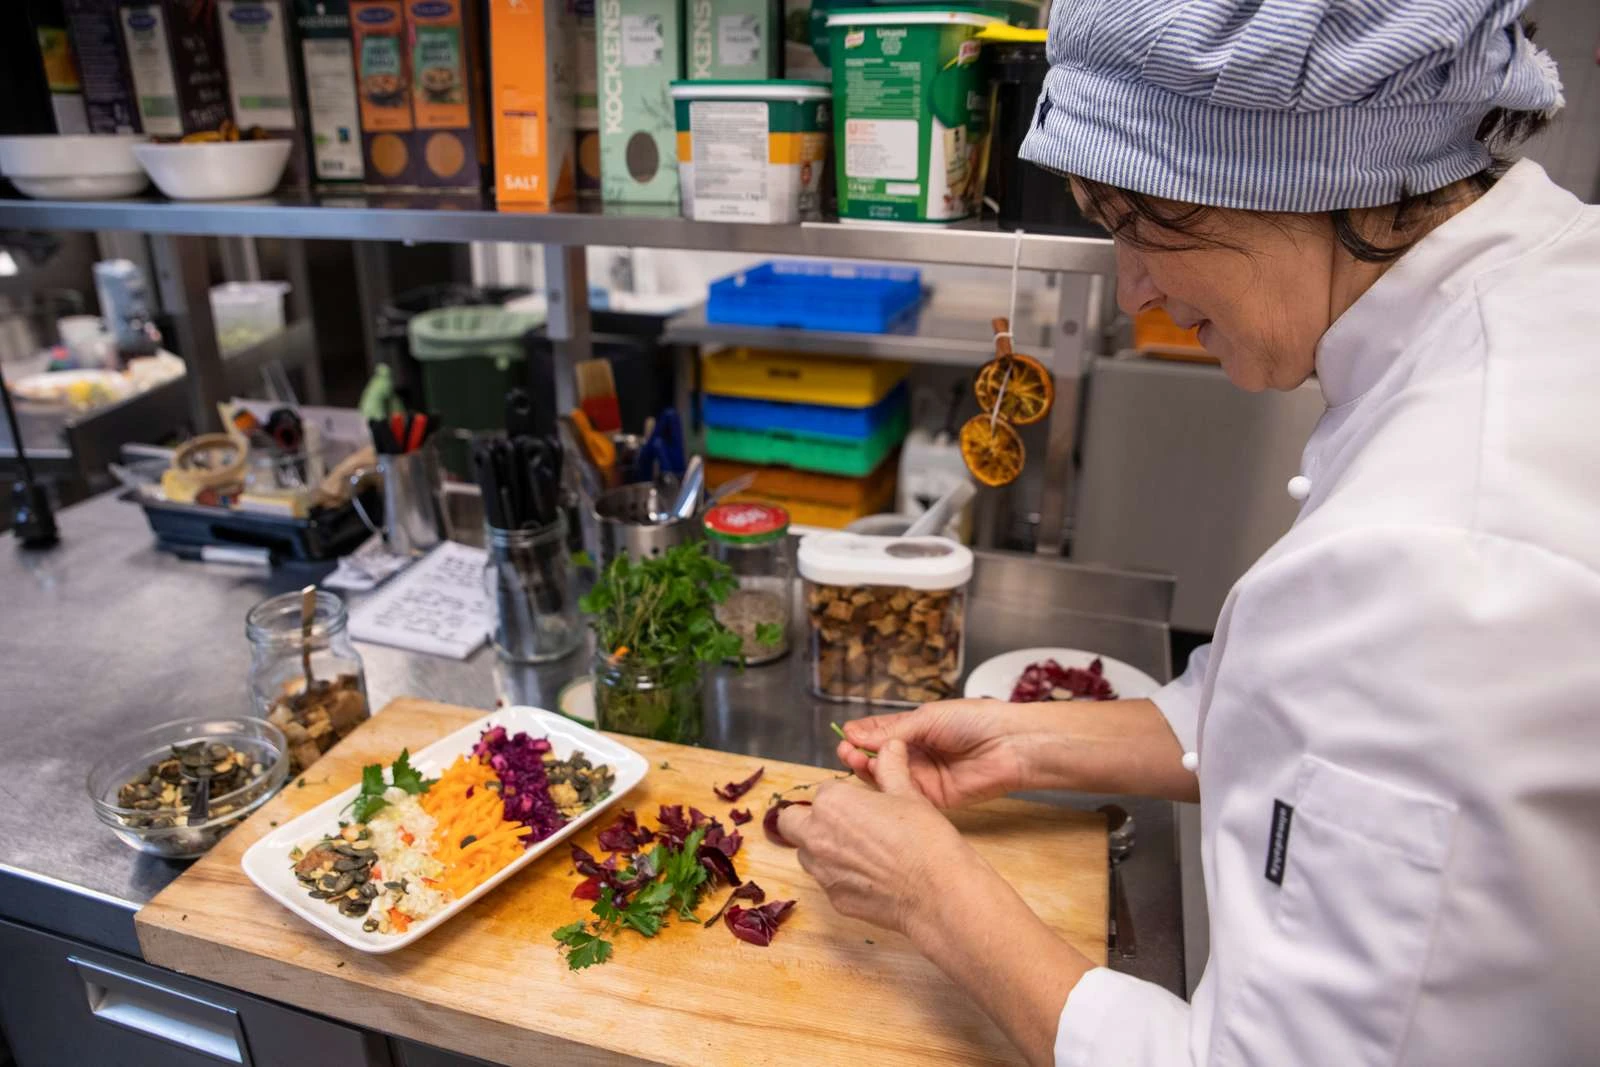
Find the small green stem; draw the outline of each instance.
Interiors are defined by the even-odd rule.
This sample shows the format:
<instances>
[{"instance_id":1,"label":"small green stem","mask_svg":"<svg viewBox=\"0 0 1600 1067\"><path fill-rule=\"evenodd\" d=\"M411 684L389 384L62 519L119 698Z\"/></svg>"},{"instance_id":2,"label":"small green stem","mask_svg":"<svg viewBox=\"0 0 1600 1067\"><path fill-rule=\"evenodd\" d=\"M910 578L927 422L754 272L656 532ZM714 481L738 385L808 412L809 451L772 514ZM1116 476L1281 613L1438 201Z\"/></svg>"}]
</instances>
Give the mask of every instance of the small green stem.
<instances>
[{"instance_id":1,"label":"small green stem","mask_svg":"<svg viewBox=\"0 0 1600 1067\"><path fill-rule=\"evenodd\" d=\"M848 738L840 724L835 721L830 724L833 731L837 734L839 738L848 742L854 745ZM877 758L878 752L856 745L856 748L866 754L870 758Z\"/></svg>"}]
</instances>

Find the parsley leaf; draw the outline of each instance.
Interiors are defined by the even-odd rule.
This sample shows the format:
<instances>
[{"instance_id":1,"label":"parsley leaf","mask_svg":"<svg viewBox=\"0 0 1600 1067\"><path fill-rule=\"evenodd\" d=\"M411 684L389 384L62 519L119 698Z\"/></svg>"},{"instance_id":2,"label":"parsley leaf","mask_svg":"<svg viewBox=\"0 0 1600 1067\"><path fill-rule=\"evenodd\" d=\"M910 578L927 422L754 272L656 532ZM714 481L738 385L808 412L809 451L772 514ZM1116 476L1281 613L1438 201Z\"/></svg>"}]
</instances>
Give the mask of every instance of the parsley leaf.
<instances>
[{"instance_id":1,"label":"parsley leaf","mask_svg":"<svg viewBox=\"0 0 1600 1067\"><path fill-rule=\"evenodd\" d=\"M584 922L579 921L560 928L553 933L554 939L561 943L570 969L576 971L608 960L612 952L612 943L586 931Z\"/></svg>"},{"instance_id":2,"label":"parsley leaf","mask_svg":"<svg viewBox=\"0 0 1600 1067\"><path fill-rule=\"evenodd\" d=\"M421 773L410 765L408 750L404 749L392 765L391 774L393 785L412 795L418 795L427 791L439 779L425 779Z\"/></svg>"},{"instance_id":3,"label":"parsley leaf","mask_svg":"<svg viewBox=\"0 0 1600 1067\"><path fill-rule=\"evenodd\" d=\"M768 647L776 647L782 643L784 636L784 629L783 624L768 622L766 623L758 623L755 630L755 636L758 643Z\"/></svg>"},{"instance_id":4,"label":"parsley leaf","mask_svg":"<svg viewBox=\"0 0 1600 1067\"><path fill-rule=\"evenodd\" d=\"M706 827L701 827L690 834L681 850L667 850L660 848L654 851L666 853L661 864L664 882L671 890L671 899L676 901L680 918L686 921L694 921L694 909L698 903L701 890L708 878L708 872L699 862L697 853L706 831Z\"/></svg>"}]
</instances>

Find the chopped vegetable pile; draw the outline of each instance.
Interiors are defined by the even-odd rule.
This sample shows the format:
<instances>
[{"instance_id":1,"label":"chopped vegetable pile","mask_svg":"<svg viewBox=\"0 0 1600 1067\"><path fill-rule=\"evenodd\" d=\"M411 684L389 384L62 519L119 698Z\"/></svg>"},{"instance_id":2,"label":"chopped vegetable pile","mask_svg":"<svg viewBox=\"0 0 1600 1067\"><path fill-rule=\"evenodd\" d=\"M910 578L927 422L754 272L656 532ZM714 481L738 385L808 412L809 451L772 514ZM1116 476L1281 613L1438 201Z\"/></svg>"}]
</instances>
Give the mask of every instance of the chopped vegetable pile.
<instances>
[{"instance_id":1,"label":"chopped vegetable pile","mask_svg":"<svg viewBox=\"0 0 1600 1067\"><path fill-rule=\"evenodd\" d=\"M1053 659L1030 665L1017 682L1010 697L1010 703L1080 700L1108 701L1117 699L1117 694L1103 675L1104 666L1101 658L1095 658L1087 669L1063 666Z\"/></svg>"},{"instance_id":2,"label":"chopped vegetable pile","mask_svg":"<svg viewBox=\"0 0 1600 1067\"><path fill-rule=\"evenodd\" d=\"M608 961L615 951L612 939L627 929L652 939L675 917L679 922L714 926L720 918L739 940L765 947L797 902L791 900L764 904L767 895L759 886L741 879L733 862L743 843L742 835L691 805L660 805L655 830L640 825L636 812L626 809L597 836L598 847L609 854L603 862L578 844L571 847L573 866L584 879L572 891L573 898L592 902L591 917L562 926L552 934L572 971ZM713 916L702 923L695 912L705 892L725 885L733 890ZM730 801L744 795L763 777L760 768L746 780L713 789L720 798ZM750 811L733 811L730 815L736 826L751 821ZM756 905L747 909L736 904L742 899Z\"/></svg>"}]
</instances>

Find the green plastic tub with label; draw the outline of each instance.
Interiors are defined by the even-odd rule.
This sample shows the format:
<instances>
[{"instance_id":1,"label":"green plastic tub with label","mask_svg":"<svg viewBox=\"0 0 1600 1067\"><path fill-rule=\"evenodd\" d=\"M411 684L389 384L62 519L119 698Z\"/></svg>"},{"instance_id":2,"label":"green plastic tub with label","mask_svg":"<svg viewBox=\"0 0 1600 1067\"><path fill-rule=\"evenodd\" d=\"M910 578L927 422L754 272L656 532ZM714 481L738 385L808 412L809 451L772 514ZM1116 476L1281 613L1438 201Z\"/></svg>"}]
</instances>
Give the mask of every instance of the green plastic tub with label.
<instances>
[{"instance_id":1,"label":"green plastic tub with label","mask_svg":"<svg viewBox=\"0 0 1600 1067\"><path fill-rule=\"evenodd\" d=\"M833 71L839 214L843 221L951 223L977 213L987 160L991 89L979 31L1004 20L972 10L901 6L833 11L828 20Z\"/></svg>"}]
</instances>

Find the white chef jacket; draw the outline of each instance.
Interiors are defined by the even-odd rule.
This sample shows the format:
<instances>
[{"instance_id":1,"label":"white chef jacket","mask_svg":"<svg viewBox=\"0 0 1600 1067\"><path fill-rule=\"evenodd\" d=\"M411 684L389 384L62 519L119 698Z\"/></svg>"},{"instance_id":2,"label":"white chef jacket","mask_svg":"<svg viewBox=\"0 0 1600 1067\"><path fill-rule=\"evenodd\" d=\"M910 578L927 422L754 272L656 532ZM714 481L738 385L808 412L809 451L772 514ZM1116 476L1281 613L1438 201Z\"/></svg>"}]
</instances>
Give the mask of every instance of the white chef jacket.
<instances>
[{"instance_id":1,"label":"white chef jacket","mask_svg":"<svg viewBox=\"0 0 1600 1067\"><path fill-rule=\"evenodd\" d=\"M1485 195L1412 248L1325 333L1315 365L1328 408L1303 453L1298 521L1230 590L1210 644L1155 699L1187 752L1198 752L1204 874L1211 912L1211 959L1190 1005L1153 985L1100 967L1082 978L1062 1011L1055 1049L1057 1067L1120 1065L1498 1065L1566 1067L1600 1063L1600 208L1585 206L1525 160Z\"/></svg>"}]
</instances>

